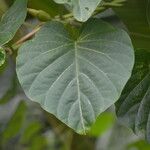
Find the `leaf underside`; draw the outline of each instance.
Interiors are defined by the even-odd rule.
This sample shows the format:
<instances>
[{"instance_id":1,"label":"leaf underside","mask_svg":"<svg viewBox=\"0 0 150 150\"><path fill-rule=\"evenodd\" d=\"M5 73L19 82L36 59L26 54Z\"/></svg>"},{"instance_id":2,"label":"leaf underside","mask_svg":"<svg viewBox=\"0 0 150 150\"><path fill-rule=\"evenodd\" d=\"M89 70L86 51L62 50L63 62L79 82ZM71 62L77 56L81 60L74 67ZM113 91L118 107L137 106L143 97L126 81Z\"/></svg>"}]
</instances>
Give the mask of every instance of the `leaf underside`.
<instances>
[{"instance_id":1,"label":"leaf underside","mask_svg":"<svg viewBox=\"0 0 150 150\"><path fill-rule=\"evenodd\" d=\"M95 1L89 0L53 0L57 3L65 4L69 4L73 9L73 13L75 18L79 21L84 22L88 20L98 5L102 0L93 0Z\"/></svg>"},{"instance_id":2,"label":"leaf underside","mask_svg":"<svg viewBox=\"0 0 150 150\"><path fill-rule=\"evenodd\" d=\"M69 33L61 23L57 22L49 22L45 24L33 40L26 42L19 50L17 61L17 74L20 82L26 94L30 99L39 103L47 111L55 115L59 119L77 132L83 134L88 130L95 121L98 115L114 103L119 97L123 88L131 74L134 61L134 55L131 41L127 33L122 30L118 30L103 21L96 19L92 19L83 25L80 35L76 40L72 39Z\"/></svg>"},{"instance_id":3,"label":"leaf underside","mask_svg":"<svg viewBox=\"0 0 150 150\"><path fill-rule=\"evenodd\" d=\"M146 131L145 132L145 134L148 141L150 141L150 94L150 52L148 51L140 50L142 51L138 51L136 55L136 61L131 78L128 82L124 90L123 90L121 98L119 100L116 105L117 109L117 114L121 123L132 128L134 132Z\"/></svg>"},{"instance_id":4,"label":"leaf underside","mask_svg":"<svg viewBox=\"0 0 150 150\"><path fill-rule=\"evenodd\" d=\"M4 14L0 22L0 46L1 46L7 43L12 39L19 28L23 23L25 19L27 12L27 0L16 0L12 7Z\"/></svg>"}]
</instances>

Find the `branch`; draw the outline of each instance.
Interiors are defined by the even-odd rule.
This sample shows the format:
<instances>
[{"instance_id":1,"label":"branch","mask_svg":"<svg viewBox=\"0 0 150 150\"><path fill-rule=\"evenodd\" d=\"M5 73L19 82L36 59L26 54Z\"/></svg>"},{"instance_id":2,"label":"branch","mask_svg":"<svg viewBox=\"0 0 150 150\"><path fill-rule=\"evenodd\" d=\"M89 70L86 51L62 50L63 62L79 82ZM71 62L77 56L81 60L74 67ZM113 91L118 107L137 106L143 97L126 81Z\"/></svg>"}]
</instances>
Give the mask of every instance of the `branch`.
<instances>
[{"instance_id":1,"label":"branch","mask_svg":"<svg viewBox=\"0 0 150 150\"><path fill-rule=\"evenodd\" d=\"M26 35L22 37L22 38L12 45L13 50L14 49L19 49L17 48L21 46L20 45L29 39L33 36L35 35L35 33L39 31L41 27L41 25L39 26Z\"/></svg>"}]
</instances>

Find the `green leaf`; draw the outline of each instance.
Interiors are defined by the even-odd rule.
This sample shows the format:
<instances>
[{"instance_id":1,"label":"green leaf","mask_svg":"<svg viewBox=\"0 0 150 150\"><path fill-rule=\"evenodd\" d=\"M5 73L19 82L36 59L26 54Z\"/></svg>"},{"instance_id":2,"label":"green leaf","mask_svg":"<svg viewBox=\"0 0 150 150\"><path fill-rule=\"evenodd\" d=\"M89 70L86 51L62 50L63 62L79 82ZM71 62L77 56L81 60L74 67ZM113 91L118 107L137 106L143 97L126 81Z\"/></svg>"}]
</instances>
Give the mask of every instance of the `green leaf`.
<instances>
[{"instance_id":1,"label":"green leaf","mask_svg":"<svg viewBox=\"0 0 150 150\"><path fill-rule=\"evenodd\" d=\"M16 0L12 7L4 14L1 20L0 25L0 46L1 46L7 43L12 39L19 28L23 23L25 19L27 11L27 0Z\"/></svg>"},{"instance_id":2,"label":"green leaf","mask_svg":"<svg viewBox=\"0 0 150 150\"><path fill-rule=\"evenodd\" d=\"M150 93L150 52L142 50L136 53L136 62L131 78L128 82L124 90L120 99L117 103L116 105L117 107L117 115L119 118L120 122L130 127L136 132L138 132L142 130L146 131L146 137L149 142L150 140Z\"/></svg>"},{"instance_id":3,"label":"green leaf","mask_svg":"<svg viewBox=\"0 0 150 150\"><path fill-rule=\"evenodd\" d=\"M137 52L136 60L136 64L131 78L126 86L118 103L116 104L117 108L117 114L119 118L120 122L121 122L127 126L131 127L135 132L143 131L144 130L147 139L150 141L150 132L149 134L150 127L149 118L148 120L149 111L148 107L150 107L149 104L148 99L150 92L150 88L149 90L150 84L149 85L150 79L150 72L149 68L150 64L149 57L150 59L150 53L148 52L150 49L150 43L149 45L150 37L149 15L149 0L133 0L131 1L127 1L126 5L120 8L115 9L117 13L121 18L127 26L131 35L133 42L134 45L137 50L142 49L140 52Z\"/></svg>"},{"instance_id":4,"label":"green leaf","mask_svg":"<svg viewBox=\"0 0 150 150\"><path fill-rule=\"evenodd\" d=\"M50 16L54 17L54 16L62 14L67 12L65 8L66 7L61 6L63 5L58 5L52 0L41 0L43 1L39 0L28 0L28 7L31 8L39 10L42 10L50 14Z\"/></svg>"},{"instance_id":5,"label":"green leaf","mask_svg":"<svg viewBox=\"0 0 150 150\"><path fill-rule=\"evenodd\" d=\"M31 142L34 137L38 135L38 134L42 128L42 124L41 126L40 122L35 121L31 123L30 123L25 130L23 136L22 134L21 143L23 144L27 144Z\"/></svg>"},{"instance_id":6,"label":"green leaf","mask_svg":"<svg viewBox=\"0 0 150 150\"><path fill-rule=\"evenodd\" d=\"M144 140L141 140L131 143L127 146L127 150L135 150L133 149L138 150L150 150L150 144L148 143Z\"/></svg>"},{"instance_id":7,"label":"green leaf","mask_svg":"<svg viewBox=\"0 0 150 150\"><path fill-rule=\"evenodd\" d=\"M146 11L147 15L147 18L149 26L150 26L150 0L148 0L147 5L147 13Z\"/></svg>"},{"instance_id":8,"label":"green leaf","mask_svg":"<svg viewBox=\"0 0 150 150\"><path fill-rule=\"evenodd\" d=\"M30 148L29 146L29 150L43 150L47 148L48 143L46 137L45 137L41 135L37 135L39 136L36 136L32 139L31 143L32 141Z\"/></svg>"},{"instance_id":9,"label":"green leaf","mask_svg":"<svg viewBox=\"0 0 150 150\"><path fill-rule=\"evenodd\" d=\"M9 140L18 134L23 124L25 117L25 113L27 108L25 102L23 101L21 101L18 106L10 121L8 123L1 136L2 136L2 143L5 144Z\"/></svg>"},{"instance_id":10,"label":"green leaf","mask_svg":"<svg viewBox=\"0 0 150 150\"><path fill-rule=\"evenodd\" d=\"M0 98L0 105L6 104L8 102L16 95L17 91L17 83L18 81L16 77L16 73L14 76L15 77L13 77L11 82L12 82L10 87L9 88L6 92L7 93L3 93L5 94L1 97Z\"/></svg>"},{"instance_id":11,"label":"green leaf","mask_svg":"<svg viewBox=\"0 0 150 150\"><path fill-rule=\"evenodd\" d=\"M69 33L61 23L57 22L47 22L33 40L26 43L20 48L18 57L17 58L17 73L21 84L26 94L30 99L39 103L47 111L55 115L56 117L79 133L85 133L95 121L98 115L114 103L119 98L123 88L131 74L134 61L134 56L133 49L130 38L125 31L116 29L110 25L98 19L93 19L84 24L80 33L79 37L75 40L71 38Z\"/></svg>"},{"instance_id":12,"label":"green leaf","mask_svg":"<svg viewBox=\"0 0 150 150\"><path fill-rule=\"evenodd\" d=\"M114 8L117 14L125 24L126 25L128 29L133 42L134 47L137 49L143 49L150 50L150 43L149 45L150 37L150 27L148 21L148 11L147 7L149 7L148 2L150 0L127 0L127 2L122 6L124 7L118 7Z\"/></svg>"},{"instance_id":13,"label":"green leaf","mask_svg":"<svg viewBox=\"0 0 150 150\"><path fill-rule=\"evenodd\" d=\"M1 0L0 3L0 18L2 16L7 9L7 6L5 0Z\"/></svg>"},{"instance_id":14,"label":"green leaf","mask_svg":"<svg viewBox=\"0 0 150 150\"><path fill-rule=\"evenodd\" d=\"M101 114L97 119L95 123L91 128L90 133L89 131L89 135L96 136L98 136L96 137L100 136L105 132L112 127L115 121L115 117L112 113L108 112L105 112Z\"/></svg>"},{"instance_id":15,"label":"green leaf","mask_svg":"<svg viewBox=\"0 0 150 150\"><path fill-rule=\"evenodd\" d=\"M0 68L5 62L6 55L5 51L1 48L0 49Z\"/></svg>"},{"instance_id":16,"label":"green leaf","mask_svg":"<svg viewBox=\"0 0 150 150\"><path fill-rule=\"evenodd\" d=\"M54 0L55 2L60 3L66 3L70 4L73 8L73 13L75 18L79 21L84 22L88 20L98 5L102 0L92 0L94 1L88 0Z\"/></svg>"}]
</instances>

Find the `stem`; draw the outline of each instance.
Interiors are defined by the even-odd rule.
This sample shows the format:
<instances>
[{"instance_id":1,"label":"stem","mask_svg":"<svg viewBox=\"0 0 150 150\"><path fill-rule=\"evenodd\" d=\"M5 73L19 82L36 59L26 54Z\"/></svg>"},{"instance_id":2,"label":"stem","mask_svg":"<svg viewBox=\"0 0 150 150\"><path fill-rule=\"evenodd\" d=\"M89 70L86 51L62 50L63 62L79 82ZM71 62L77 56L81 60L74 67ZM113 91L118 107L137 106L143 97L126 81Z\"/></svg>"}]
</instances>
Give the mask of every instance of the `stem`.
<instances>
[{"instance_id":1,"label":"stem","mask_svg":"<svg viewBox=\"0 0 150 150\"><path fill-rule=\"evenodd\" d=\"M51 16L46 12L42 10L38 10L29 8L27 9L28 11L28 13L35 17L36 17L40 20L42 21L46 21L51 20Z\"/></svg>"},{"instance_id":2,"label":"stem","mask_svg":"<svg viewBox=\"0 0 150 150\"><path fill-rule=\"evenodd\" d=\"M41 26L40 26L36 28L26 35L24 36L15 43L12 45L13 50L14 49L18 49L22 43L23 43L27 40L31 38L33 35L34 37L34 34L40 30Z\"/></svg>"},{"instance_id":3,"label":"stem","mask_svg":"<svg viewBox=\"0 0 150 150\"><path fill-rule=\"evenodd\" d=\"M38 10L29 8L27 9L28 11L28 13L35 17L36 17L40 20L43 21L56 20L63 21L61 20L66 20L70 18L73 18L73 14L71 13L66 14L61 16L60 15L56 15L54 18L50 18L52 17L46 12L42 10Z\"/></svg>"},{"instance_id":4,"label":"stem","mask_svg":"<svg viewBox=\"0 0 150 150\"><path fill-rule=\"evenodd\" d=\"M74 14L70 13L62 16L64 17L62 18L69 19L67 18L72 18L74 16L72 15Z\"/></svg>"},{"instance_id":5,"label":"stem","mask_svg":"<svg viewBox=\"0 0 150 150\"><path fill-rule=\"evenodd\" d=\"M106 9L105 7L99 7L94 11L93 16L94 16L98 14Z\"/></svg>"},{"instance_id":6,"label":"stem","mask_svg":"<svg viewBox=\"0 0 150 150\"><path fill-rule=\"evenodd\" d=\"M6 54L11 55L13 54L13 52L11 48L7 47L4 48L4 49L6 53Z\"/></svg>"},{"instance_id":7,"label":"stem","mask_svg":"<svg viewBox=\"0 0 150 150\"><path fill-rule=\"evenodd\" d=\"M35 27L36 26L27 22L25 22L22 24L28 28L30 28L34 29Z\"/></svg>"}]
</instances>

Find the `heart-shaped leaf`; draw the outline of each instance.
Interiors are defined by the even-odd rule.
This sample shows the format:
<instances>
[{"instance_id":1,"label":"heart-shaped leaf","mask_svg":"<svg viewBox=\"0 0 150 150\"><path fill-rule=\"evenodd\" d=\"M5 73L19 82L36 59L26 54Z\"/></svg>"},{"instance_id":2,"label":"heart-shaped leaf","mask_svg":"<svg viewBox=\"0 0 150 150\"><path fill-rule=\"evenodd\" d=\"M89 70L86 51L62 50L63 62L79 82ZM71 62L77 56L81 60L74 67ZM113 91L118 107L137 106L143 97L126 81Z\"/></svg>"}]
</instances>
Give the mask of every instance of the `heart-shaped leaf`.
<instances>
[{"instance_id":1,"label":"heart-shaped leaf","mask_svg":"<svg viewBox=\"0 0 150 150\"><path fill-rule=\"evenodd\" d=\"M5 13L1 20L0 25L0 46L4 45L5 44L11 40L14 36L17 31L24 21L26 16L27 10L27 0L16 0L12 7Z\"/></svg>"},{"instance_id":2,"label":"heart-shaped leaf","mask_svg":"<svg viewBox=\"0 0 150 150\"><path fill-rule=\"evenodd\" d=\"M46 23L33 40L26 43L20 48L17 60L17 73L21 84L27 96L34 101L40 103L43 108L56 116L56 117L79 133L85 133L95 121L98 115L114 103L119 98L123 88L131 74L134 61L134 57L133 48L129 37L125 31L114 29L111 25L99 20L94 19L89 21L83 26L79 36L76 40L73 39L63 25L63 24L56 22L50 22Z\"/></svg>"},{"instance_id":3,"label":"heart-shaped leaf","mask_svg":"<svg viewBox=\"0 0 150 150\"><path fill-rule=\"evenodd\" d=\"M120 99L117 103L116 105L117 107L117 114L119 118L120 121L124 124L130 127L136 132L137 132L140 130L145 130L146 132L146 138L150 141L150 94L150 52L142 50L142 51L137 52L136 58L136 62L131 78L128 82L124 90Z\"/></svg>"},{"instance_id":4,"label":"heart-shaped leaf","mask_svg":"<svg viewBox=\"0 0 150 150\"><path fill-rule=\"evenodd\" d=\"M92 0L94 1L90 0L54 0L55 2L60 3L66 3L72 6L73 8L73 13L75 18L79 21L84 22L88 20L88 19L92 14L98 5L102 0Z\"/></svg>"}]
</instances>

